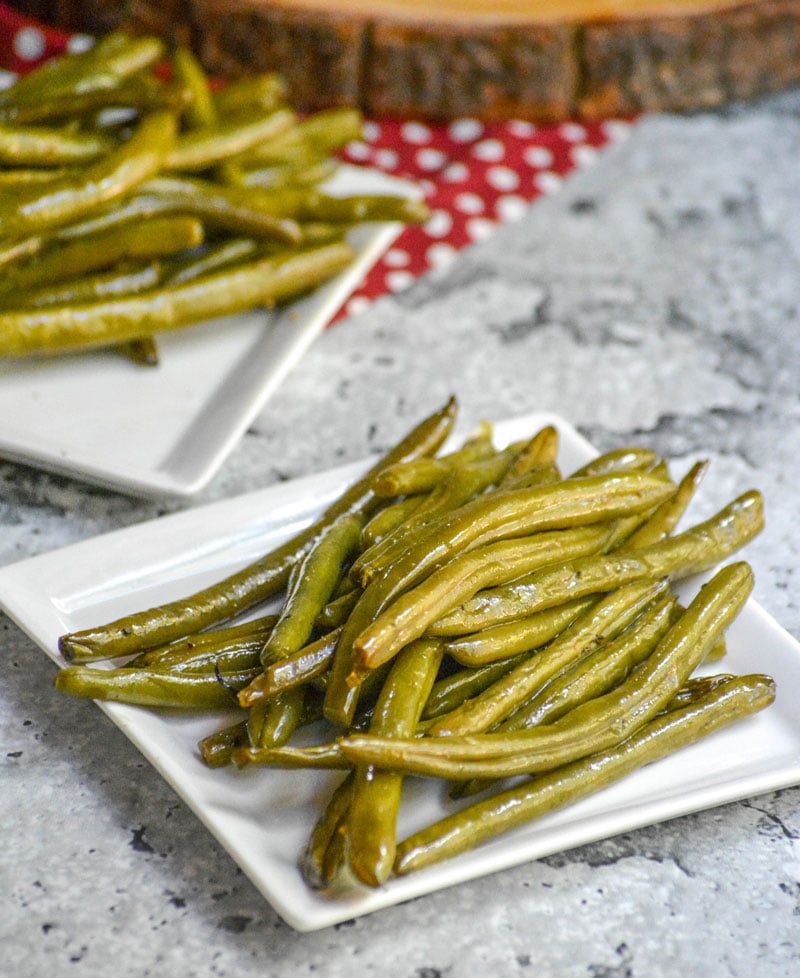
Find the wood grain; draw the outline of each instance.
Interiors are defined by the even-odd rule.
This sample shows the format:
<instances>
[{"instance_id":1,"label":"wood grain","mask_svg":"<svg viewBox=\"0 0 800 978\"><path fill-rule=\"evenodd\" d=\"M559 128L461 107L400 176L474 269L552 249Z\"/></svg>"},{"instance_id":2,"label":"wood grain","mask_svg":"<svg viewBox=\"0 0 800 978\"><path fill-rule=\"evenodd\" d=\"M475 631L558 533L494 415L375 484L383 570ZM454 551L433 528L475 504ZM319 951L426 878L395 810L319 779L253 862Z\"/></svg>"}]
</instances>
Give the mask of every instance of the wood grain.
<instances>
[{"instance_id":1,"label":"wood grain","mask_svg":"<svg viewBox=\"0 0 800 978\"><path fill-rule=\"evenodd\" d=\"M225 76L278 69L288 78L294 102L309 109L346 104L360 105L367 114L450 118L468 115L484 119L525 118L537 121L631 115L644 111L699 109L776 91L800 80L800 0L368 0L42 0L26 0L13 5L68 29L96 33L123 26L191 43L209 70Z\"/></svg>"}]
</instances>

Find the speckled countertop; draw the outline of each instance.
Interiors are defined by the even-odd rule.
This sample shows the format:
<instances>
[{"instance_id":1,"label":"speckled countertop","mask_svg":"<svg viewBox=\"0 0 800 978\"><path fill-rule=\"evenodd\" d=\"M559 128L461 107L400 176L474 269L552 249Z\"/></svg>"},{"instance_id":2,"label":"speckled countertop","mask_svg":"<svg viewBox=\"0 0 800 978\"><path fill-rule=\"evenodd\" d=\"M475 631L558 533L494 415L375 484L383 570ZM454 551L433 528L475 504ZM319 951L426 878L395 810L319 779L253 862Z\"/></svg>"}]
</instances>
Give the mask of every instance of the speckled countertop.
<instances>
[{"instance_id":1,"label":"speckled countertop","mask_svg":"<svg viewBox=\"0 0 800 978\"><path fill-rule=\"evenodd\" d=\"M800 92L719 114L651 118L524 218L462 255L456 263L323 336L249 431L197 505L380 451L451 392L458 393L465 422L551 409L572 422L600 448L641 440L678 461L707 455L713 462L702 492L709 508L756 484L767 497L768 527L747 552L757 576L756 597L794 637L800 636L797 572L800 553ZM659 978L676 975L775 978L800 975L800 788L787 789L591 844L319 932L300 935L284 924L195 817L98 709L53 692L54 666L13 624L0 616L4 668L0 696L0 894L0 974L9 978L188 976L283 978L380 974L384 978L556 976L560 978ZM0 463L0 563L7 563L161 514L175 506L135 500L19 466Z\"/></svg>"}]
</instances>

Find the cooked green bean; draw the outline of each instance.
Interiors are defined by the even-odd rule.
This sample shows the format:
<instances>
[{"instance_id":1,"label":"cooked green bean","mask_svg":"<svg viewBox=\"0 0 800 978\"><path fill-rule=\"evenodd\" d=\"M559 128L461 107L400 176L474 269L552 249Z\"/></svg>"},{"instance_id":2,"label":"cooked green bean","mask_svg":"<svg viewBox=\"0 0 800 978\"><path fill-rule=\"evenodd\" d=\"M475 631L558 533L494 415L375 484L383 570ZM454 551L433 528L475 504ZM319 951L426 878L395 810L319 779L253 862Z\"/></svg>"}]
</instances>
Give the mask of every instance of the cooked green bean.
<instances>
[{"instance_id":1,"label":"cooked green bean","mask_svg":"<svg viewBox=\"0 0 800 978\"><path fill-rule=\"evenodd\" d=\"M230 314L261 304L275 304L299 295L340 271L352 261L352 251L346 244L335 244L249 263L216 273L197 281L139 296L125 296L77 306L57 306L39 310L16 310L0 312L0 356L21 356L52 353L110 345L137 338L145 330L157 332L181 329L202 320Z\"/></svg>"},{"instance_id":2,"label":"cooked green bean","mask_svg":"<svg viewBox=\"0 0 800 978\"><path fill-rule=\"evenodd\" d=\"M72 133L59 128L11 126L0 124L0 164L8 166L20 166L53 167L91 161L109 151L114 145L113 140L101 133L85 132Z\"/></svg>"},{"instance_id":3,"label":"cooked green bean","mask_svg":"<svg viewBox=\"0 0 800 978\"><path fill-rule=\"evenodd\" d=\"M101 208L110 201L118 199L155 174L160 168L175 139L176 119L172 112L158 111L144 118L128 141L87 167L79 181L64 177L39 187L32 187L20 194L11 208L7 203L0 205L0 233L5 237L22 237L70 223Z\"/></svg>"},{"instance_id":4,"label":"cooked green bean","mask_svg":"<svg viewBox=\"0 0 800 978\"><path fill-rule=\"evenodd\" d=\"M586 657L581 658L547 683L541 691L515 710L498 728L506 731L527 729L534 726L552 722L576 706L608 691L629 674L631 670L646 658L673 622L677 598L673 595L665 595L649 609L645 609L635 620L613 639L597 648Z\"/></svg>"},{"instance_id":5,"label":"cooked green bean","mask_svg":"<svg viewBox=\"0 0 800 978\"><path fill-rule=\"evenodd\" d=\"M361 138L363 122L361 115L357 110L348 108L319 111L298 123L274 139L250 150L242 155L242 162L248 165L275 164L290 162L309 155L329 155L347 143Z\"/></svg>"},{"instance_id":6,"label":"cooked green bean","mask_svg":"<svg viewBox=\"0 0 800 978\"><path fill-rule=\"evenodd\" d=\"M424 495L414 495L388 504L376 512L364 528L361 544L363 551L377 543L395 530L409 518L425 499Z\"/></svg>"},{"instance_id":7,"label":"cooked green bean","mask_svg":"<svg viewBox=\"0 0 800 978\"><path fill-rule=\"evenodd\" d=\"M221 118L229 118L244 114L249 115L258 112L268 112L280 105L286 100L288 91L285 79L273 72L251 74L230 80L223 86L215 89L212 93L212 98L216 112Z\"/></svg>"},{"instance_id":8,"label":"cooked green bean","mask_svg":"<svg viewBox=\"0 0 800 978\"><path fill-rule=\"evenodd\" d=\"M416 513L394 532L364 551L354 563L350 573L353 578L364 584L395 560L398 555L404 553L412 541L418 539L435 525L437 519L446 515L495 484L504 474L518 453L512 449L501 451L484 459L455 466L445 479L422 500Z\"/></svg>"},{"instance_id":9,"label":"cooked green bean","mask_svg":"<svg viewBox=\"0 0 800 978\"><path fill-rule=\"evenodd\" d=\"M79 305L102 300L106 298L139 294L155 288L163 280L163 266L161 262L152 261L145 265L123 265L114 270L73 278L57 284L25 288L24 297L14 290L0 296L0 308L12 308L23 304L29 310L64 305Z\"/></svg>"},{"instance_id":10,"label":"cooked green bean","mask_svg":"<svg viewBox=\"0 0 800 978\"><path fill-rule=\"evenodd\" d=\"M361 477L328 506L316 520L285 543L223 580L184 598L121 618L109 624L62 636L59 641L59 649L66 658L94 659L132 654L200 631L213 624L230 618L272 595L285 586L291 569L304 554L321 529L345 513L367 512L375 502L372 486L376 474L382 467L402 459L435 452L451 431L456 411L456 400L452 398L445 405L416 426Z\"/></svg>"},{"instance_id":11,"label":"cooked green bean","mask_svg":"<svg viewBox=\"0 0 800 978\"><path fill-rule=\"evenodd\" d=\"M179 641L147 650L126 663L126 667L142 668L165 667L182 664L200 657L212 661L216 656L225 655L232 651L246 649L256 651L260 653L277 621L277 615L270 614L239 624L191 635ZM82 661L76 656L72 661Z\"/></svg>"},{"instance_id":12,"label":"cooked green bean","mask_svg":"<svg viewBox=\"0 0 800 978\"><path fill-rule=\"evenodd\" d=\"M560 439L558 431L554 426L548 425L536 433L522 448L512 464L499 482L497 487L502 488L514 483L517 479L542 466L556 463Z\"/></svg>"},{"instance_id":13,"label":"cooked green bean","mask_svg":"<svg viewBox=\"0 0 800 978\"><path fill-rule=\"evenodd\" d=\"M694 495L708 468L708 460L695 463L679 483L675 496L661 504L649 519L626 540L626 548L647 546L665 538L673 531Z\"/></svg>"},{"instance_id":14,"label":"cooked green bean","mask_svg":"<svg viewBox=\"0 0 800 978\"><path fill-rule=\"evenodd\" d=\"M410 836L398 845L394 871L399 875L407 874L469 850L486 840L547 813L555 811L615 782L628 773L675 752L720 728L767 707L775 698L775 684L769 676L752 675L730 679L689 705L671 710L651 720L620 744L576 761L501 792L461 810Z\"/></svg>"},{"instance_id":15,"label":"cooked green bean","mask_svg":"<svg viewBox=\"0 0 800 978\"><path fill-rule=\"evenodd\" d=\"M396 465L386 469L375 482L375 493L383 498L429 492L451 472L454 466L478 460L492 454L494 450L489 437L484 436L470 440L460 449L439 457L422 459Z\"/></svg>"},{"instance_id":16,"label":"cooked green bean","mask_svg":"<svg viewBox=\"0 0 800 978\"><path fill-rule=\"evenodd\" d=\"M154 337L150 336L144 336L127 341L118 347L119 351L134 363L141 366L154 367L160 364L160 356L158 346Z\"/></svg>"},{"instance_id":17,"label":"cooked green bean","mask_svg":"<svg viewBox=\"0 0 800 978\"><path fill-rule=\"evenodd\" d=\"M200 256L177 261L173 267L165 276L165 283L172 286L185 284L222 269L254 259L259 254L259 244L254 239L237 237L219 243L209 248Z\"/></svg>"},{"instance_id":18,"label":"cooked green bean","mask_svg":"<svg viewBox=\"0 0 800 978\"><path fill-rule=\"evenodd\" d=\"M453 557L418 584L406 591L386 606L378 616L353 642L357 658L356 673L369 669L389 659L401 648L422 635L430 625L479 590L508 582L558 560L565 560L602 550L608 538L608 528L603 524L543 532L484 545Z\"/></svg>"},{"instance_id":19,"label":"cooked green bean","mask_svg":"<svg viewBox=\"0 0 800 978\"><path fill-rule=\"evenodd\" d=\"M437 736L483 732L503 720L563 669L588 654L604 642L613 638L639 616L646 606L667 589L664 581L647 580L634 582L611 592L581 614L549 644L540 649L482 693L474 697L452 712L439 718L428 732Z\"/></svg>"},{"instance_id":20,"label":"cooked green bean","mask_svg":"<svg viewBox=\"0 0 800 978\"><path fill-rule=\"evenodd\" d=\"M441 716L454 710L468 700L482 692L503 676L525 660L528 652L491 662L481 666L461 668L443 677L435 682L423 711L421 722L432 721Z\"/></svg>"},{"instance_id":21,"label":"cooked green bean","mask_svg":"<svg viewBox=\"0 0 800 978\"><path fill-rule=\"evenodd\" d=\"M572 472L570 478L582 477L627 471L637 471L650 469L658 460L657 454L650 449L639 446L632 446L612 450L597 457Z\"/></svg>"},{"instance_id":22,"label":"cooked green bean","mask_svg":"<svg viewBox=\"0 0 800 978\"><path fill-rule=\"evenodd\" d=\"M262 697L271 697L279 692L305 684L323 675L329 667L341 628L335 628L330 632L303 647L294 653L278 660L267 667L261 676L257 677L248 688L247 705Z\"/></svg>"},{"instance_id":23,"label":"cooked green bean","mask_svg":"<svg viewBox=\"0 0 800 978\"><path fill-rule=\"evenodd\" d=\"M183 172L198 172L208 169L225 160L230 160L243 151L273 138L290 127L295 119L294 113L286 108L280 108L268 115L247 121L219 122L216 127L190 130L179 135L164 162L165 169Z\"/></svg>"},{"instance_id":24,"label":"cooked green bean","mask_svg":"<svg viewBox=\"0 0 800 978\"><path fill-rule=\"evenodd\" d=\"M332 600L325 606L317 617L315 624L317 628L324 629L337 628L347 620L360 595L360 589L356 587Z\"/></svg>"},{"instance_id":25,"label":"cooked green bean","mask_svg":"<svg viewBox=\"0 0 800 978\"><path fill-rule=\"evenodd\" d=\"M225 675L223 681L216 673L177 673L119 668L109 670L79 665L62 668L55 677L55 689L73 696L145 706L190 709L218 709L235 705L235 692L253 679L259 669L252 669Z\"/></svg>"},{"instance_id":26,"label":"cooked green bean","mask_svg":"<svg viewBox=\"0 0 800 978\"><path fill-rule=\"evenodd\" d=\"M226 766L231 763L233 754L236 749L247 742L247 724L245 720L240 722L227 726L203 738L198 744L198 748L202 761L209 767L216 768Z\"/></svg>"},{"instance_id":27,"label":"cooked green bean","mask_svg":"<svg viewBox=\"0 0 800 978\"><path fill-rule=\"evenodd\" d=\"M338 744L354 763L370 763L393 770L466 780L476 777L502 777L548 770L618 744L663 709L701 661L711 645L741 609L752 588L752 570L741 562L725 567L701 588L680 619L673 625L646 661L615 689L580 706L552 724L515 733L492 733L447 737L427 737L410 740L363 735L342 737Z\"/></svg>"},{"instance_id":28,"label":"cooked green bean","mask_svg":"<svg viewBox=\"0 0 800 978\"><path fill-rule=\"evenodd\" d=\"M342 830L344 818L348 810L352 793L353 779L352 773L348 773L332 793L326 806L315 825L300 861L300 868L304 879L312 889L323 889L330 885L338 869L340 858L343 863L344 858L342 838Z\"/></svg>"},{"instance_id":29,"label":"cooked green bean","mask_svg":"<svg viewBox=\"0 0 800 978\"><path fill-rule=\"evenodd\" d=\"M632 580L667 576L675 580L709 569L742 547L763 528L763 499L756 490L743 494L710 518L672 537L646 547L621 550L597 557L582 558L534 573L524 580L501 588L487 589L435 624L437 634L462 634L519 617L560 603L565 597L610 590Z\"/></svg>"},{"instance_id":30,"label":"cooked green bean","mask_svg":"<svg viewBox=\"0 0 800 978\"><path fill-rule=\"evenodd\" d=\"M367 765L356 767L352 798L346 820L348 863L356 878L368 885L377 886L385 882L391 872L396 848L396 823L402 787L402 775L379 770ZM438 670L442 654L441 644L434 640L420 640L406 647L395 661L378 699L369 729L371 733L392 737L412 736Z\"/></svg>"},{"instance_id":31,"label":"cooked green bean","mask_svg":"<svg viewBox=\"0 0 800 978\"><path fill-rule=\"evenodd\" d=\"M278 619L262 652L262 663L265 668L273 661L283 659L304 647L313 632L315 619L330 597L337 583L341 570L358 544L363 523L363 515L354 513L345 513L323 528L290 574L286 594ZM238 694L240 706L250 708L248 722L251 744L257 747L275 746L285 742L293 731L292 723L297 719L304 697L304 690L300 687L282 690L267 699L261 685L252 683Z\"/></svg>"},{"instance_id":32,"label":"cooked green bean","mask_svg":"<svg viewBox=\"0 0 800 978\"><path fill-rule=\"evenodd\" d=\"M464 667L476 667L507 658L539 647L555 637L580 614L596 603L597 599L594 595L567 601L562 604L511 622L461 636L451 637L445 644L445 652ZM429 634L436 634L436 628L428 628Z\"/></svg>"},{"instance_id":33,"label":"cooked green bean","mask_svg":"<svg viewBox=\"0 0 800 978\"><path fill-rule=\"evenodd\" d=\"M145 224L133 224L63 243L47 250L39 257L26 265L9 270L2 284L2 291L21 291L49 282L56 283L105 269L124 262L165 258L199 246L204 241L204 227L198 219L190 216L176 215L154 218ZM27 302L19 308L29 308Z\"/></svg>"}]
</instances>

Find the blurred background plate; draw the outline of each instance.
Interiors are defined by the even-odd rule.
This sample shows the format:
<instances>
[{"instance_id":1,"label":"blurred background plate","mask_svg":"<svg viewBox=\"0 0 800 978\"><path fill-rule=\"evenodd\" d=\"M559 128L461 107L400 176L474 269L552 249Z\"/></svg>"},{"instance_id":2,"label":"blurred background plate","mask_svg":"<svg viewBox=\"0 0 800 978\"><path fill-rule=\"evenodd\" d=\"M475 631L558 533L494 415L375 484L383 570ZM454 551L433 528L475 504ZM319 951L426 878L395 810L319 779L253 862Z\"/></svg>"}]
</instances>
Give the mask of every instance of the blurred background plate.
<instances>
[{"instance_id":1,"label":"blurred background plate","mask_svg":"<svg viewBox=\"0 0 800 978\"><path fill-rule=\"evenodd\" d=\"M103 350L51 358L0 361L0 452L4 457L137 495L187 497L199 491L212 478L249 424L316 337L399 233L401 224L366 224L354 229L350 238L357 252L356 260L346 271L301 301L271 312L260 309L199 324L177 332L159 335L160 364L155 368L140 367L113 351ZM329 185L331 193L384 193L409 196L418 192L408 183L361 167L343 166Z\"/></svg>"}]
</instances>

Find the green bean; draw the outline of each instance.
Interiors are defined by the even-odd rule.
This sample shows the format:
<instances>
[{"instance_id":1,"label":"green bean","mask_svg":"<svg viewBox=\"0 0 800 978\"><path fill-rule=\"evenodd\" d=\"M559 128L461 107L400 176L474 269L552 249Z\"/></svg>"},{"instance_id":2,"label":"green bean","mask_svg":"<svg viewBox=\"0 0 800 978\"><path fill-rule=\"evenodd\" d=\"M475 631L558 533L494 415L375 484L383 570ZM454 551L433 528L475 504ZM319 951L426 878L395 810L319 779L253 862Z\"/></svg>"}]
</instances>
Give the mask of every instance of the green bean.
<instances>
[{"instance_id":1,"label":"green bean","mask_svg":"<svg viewBox=\"0 0 800 978\"><path fill-rule=\"evenodd\" d=\"M482 693L468 701L456 710L440 718L428 732L437 736L473 733L486 730L503 720L563 669L615 636L638 616L648 604L666 590L666 582L649 580L631 583L608 594L576 618L548 645L540 649Z\"/></svg>"},{"instance_id":2,"label":"green bean","mask_svg":"<svg viewBox=\"0 0 800 978\"><path fill-rule=\"evenodd\" d=\"M335 844L342 838L343 822L349 807L353 783L353 775L349 772L332 793L326 806L315 825L300 861L300 868L304 879L312 889L319 890L328 887L336 874L340 860L343 862L343 846Z\"/></svg>"},{"instance_id":3,"label":"green bean","mask_svg":"<svg viewBox=\"0 0 800 978\"><path fill-rule=\"evenodd\" d=\"M330 601L317 617L315 624L317 628L325 629L338 628L347 620L360 595L360 589L356 587L351 590Z\"/></svg>"},{"instance_id":4,"label":"green bean","mask_svg":"<svg viewBox=\"0 0 800 978\"><path fill-rule=\"evenodd\" d=\"M274 137L292 125L295 115L288 108L280 108L268 115L247 121L220 122L216 127L190 130L180 135L166 157L164 163L165 169L183 172L198 172L208 169L225 160L229 160L244 151Z\"/></svg>"},{"instance_id":5,"label":"green bean","mask_svg":"<svg viewBox=\"0 0 800 978\"><path fill-rule=\"evenodd\" d=\"M356 109L345 108L318 111L276 138L243 154L243 161L249 165L269 163L278 164L292 161L307 154L328 155L347 143L361 138L363 119Z\"/></svg>"},{"instance_id":6,"label":"green bean","mask_svg":"<svg viewBox=\"0 0 800 978\"><path fill-rule=\"evenodd\" d=\"M539 647L555 637L580 614L596 603L597 599L593 595L575 599L515 621L460 636L451 637L445 644L445 652L463 666L476 667L507 658ZM437 635L436 628L428 628L428 634Z\"/></svg>"},{"instance_id":7,"label":"green bean","mask_svg":"<svg viewBox=\"0 0 800 978\"><path fill-rule=\"evenodd\" d=\"M170 175L156 177L146 182L140 189L145 194L154 198L152 206L165 210L177 210L200 217L208 226L223 229L237 234L297 244L302 240L302 230L294 219L275 214L273 210L265 206L260 197L247 188L224 185L195 177L191 178Z\"/></svg>"},{"instance_id":8,"label":"green bean","mask_svg":"<svg viewBox=\"0 0 800 978\"><path fill-rule=\"evenodd\" d=\"M346 245L338 243L273 259L268 258L221 271L197 281L139 296L126 296L78 306L59 306L38 310L16 310L0 312L0 356L19 356L51 353L111 345L136 338L145 330L157 332L181 329L202 320L230 314L261 304L274 304L299 295L340 271L352 261L352 250Z\"/></svg>"},{"instance_id":9,"label":"green bean","mask_svg":"<svg viewBox=\"0 0 800 978\"><path fill-rule=\"evenodd\" d=\"M667 576L673 581L709 569L743 546L763 528L763 499L758 491L750 491L739 497L710 518L677 535L646 547L622 550L596 557L583 558L533 574L522 581L498 589L488 589L436 624L437 634L462 634L513 619L559 603L569 596L607 591L632 580Z\"/></svg>"},{"instance_id":10,"label":"green bean","mask_svg":"<svg viewBox=\"0 0 800 978\"><path fill-rule=\"evenodd\" d=\"M212 92L214 107L220 118L232 118L243 114L249 115L255 112L268 112L279 106L286 99L288 91L285 80L278 74L269 72L249 75L229 80L226 84Z\"/></svg>"},{"instance_id":11,"label":"green bean","mask_svg":"<svg viewBox=\"0 0 800 978\"><path fill-rule=\"evenodd\" d=\"M85 132L71 133L58 128L9 126L0 124L0 165L51 167L91 161L109 151L114 145L113 140L100 133Z\"/></svg>"},{"instance_id":12,"label":"green bean","mask_svg":"<svg viewBox=\"0 0 800 978\"><path fill-rule=\"evenodd\" d=\"M154 337L150 336L143 336L136 339L127 341L118 347L121 353L137 365L151 367L159 366L160 356L158 346Z\"/></svg>"},{"instance_id":13,"label":"green bean","mask_svg":"<svg viewBox=\"0 0 800 978\"><path fill-rule=\"evenodd\" d=\"M346 512L321 529L304 556L291 573L284 602L276 624L264 648L265 657L272 655L283 658L294 653L304 646L311 636L316 617L332 595L339 577L342 564L346 563L358 544L363 523L363 514Z\"/></svg>"},{"instance_id":14,"label":"green bean","mask_svg":"<svg viewBox=\"0 0 800 978\"><path fill-rule=\"evenodd\" d=\"M216 656L225 655L232 651L246 649L260 653L277 621L277 615L269 614L243 623L192 635L176 642L151 649L138 655L127 662L126 666L137 668L166 667L183 664L199 657L212 661ZM81 661L77 657L72 661Z\"/></svg>"},{"instance_id":15,"label":"green bean","mask_svg":"<svg viewBox=\"0 0 800 978\"><path fill-rule=\"evenodd\" d=\"M356 763L370 763L392 770L465 780L475 777L502 777L548 770L619 744L665 707L702 659L710 646L740 611L752 588L752 571L746 563L741 562L725 567L701 588L677 623L672 626L646 661L615 689L580 706L552 724L515 733L491 733L454 737L427 737L409 740L361 735L340 738L339 746Z\"/></svg>"},{"instance_id":16,"label":"green bean","mask_svg":"<svg viewBox=\"0 0 800 978\"><path fill-rule=\"evenodd\" d=\"M270 190L286 187L295 187L316 185L330 179L339 168L340 164L336 158L326 157L320 159L300 159L293 163L240 171L238 182L245 187L261 187Z\"/></svg>"},{"instance_id":17,"label":"green bean","mask_svg":"<svg viewBox=\"0 0 800 978\"><path fill-rule=\"evenodd\" d=\"M638 446L632 446L612 450L599 456L580 467L571 473L570 478L580 478L595 475L607 474L612 472L635 471L648 470L658 462L658 455L650 449Z\"/></svg>"},{"instance_id":18,"label":"green bean","mask_svg":"<svg viewBox=\"0 0 800 978\"><path fill-rule=\"evenodd\" d=\"M508 731L525 729L554 721L576 706L608 691L627 676L633 668L645 659L673 622L677 599L675 595L665 595L649 609L645 609L635 620L613 639L605 643L585 657L579 659L547 683L541 691L515 710L497 729Z\"/></svg>"},{"instance_id":19,"label":"green bean","mask_svg":"<svg viewBox=\"0 0 800 978\"><path fill-rule=\"evenodd\" d=\"M194 217L177 215L155 218L143 225L130 225L68 242L48 250L33 262L9 272L2 286L4 291L29 289L45 282L54 283L109 268L122 262L163 258L199 246L204 240L203 224ZM27 303L19 308L29 308Z\"/></svg>"},{"instance_id":20,"label":"green bean","mask_svg":"<svg viewBox=\"0 0 800 978\"><path fill-rule=\"evenodd\" d=\"M485 459L456 466L436 488L421 501L418 511L407 523L402 525L392 534L364 551L354 563L351 572L352 577L364 584L395 560L398 554L404 553L410 542L429 530L439 517L445 518L449 513L490 487L501 478L516 456L514 450L500 452Z\"/></svg>"},{"instance_id":21,"label":"green bean","mask_svg":"<svg viewBox=\"0 0 800 978\"><path fill-rule=\"evenodd\" d=\"M372 485L376 474L381 468L398 460L435 452L451 431L456 412L456 401L452 397L444 406L417 425L360 478L327 507L311 524L283 544L218 583L170 603L126 616L106 625L61 636L58 648L67 659L112 657L135 653L199 631L215 623L228 619L271 596L285 586L291 569L302 557L321 529L345 513L368 512L375 501Z\"/></svg>"},{"instance_id":22,"label":"green bean","mask_svg":"<svg viewBox=\"0 0 800 978\"><path fill-rule=\"evenodd\" d=\"M254 195L259 205L276 216L301 221L322 221L348 224L378 221L395 221L405 223L423 223L430 215L428 207L423 200L385 194L366 194L337 197L316 189L304 188L287 188L271 191L247 187L248 194Z\"/></svg>"},{"instance_id":23,"label":"green bean","mask_svg":"<svg viewBox=\"0 0 800 978\"><path fill-rule=\"evenodd\" d=\"M16 167L12 169L0 171L0 193L5 193L30 184L41 184L51 182L55 179L67 176L76 177L80 171L80 167L55 166L42 169Z\"/></svg>"},{"instance_id":24,"label":"green bean","mask_svg":"<svg viewBox=\"0 0 800 978\"><path fill-rule=\"evenodd\" d=\"M174 269L165 276L166 283L173 286L185 284L224 268L251 260L258 255L259 245L255 240L248 238L232 238L211 247L200 256L179 261Z\"/></svg>"},{"instance_id":25,"label":"green bean","mask_svg":"<svg viewBox=\"0 0 800 978\"><path fill-rule=\"evenodd\" d=\"M303 648L311 636L316 616L328 600L335 587L341 567L358 544L364 517L355 513L345 513L323 528L306 553L290 574L286 596L276 624L262 652L262 663L265 668L275 659L281 660ZM251 744L257 747L275 746L286 741L293 730L292 724L297 717L304 698L304 689L296 687L282 690L267 698L262 683L251 684L239 693L239 704L250 709L248 720Z\"/></svg>"},{"instance_id":26,"label":"green bean","mask_svg":"<svg viewBox=\"0 0 800 978\"><path fill-rule=\"evenodd\" d=\"M367 765L356 767L350 807L346 819L348 863L356 878L367 885L380 886L389 876L394 860L396 845L396 823L402 788L402 776L392 772L379 771ZM434 640L421 640L409 645L397 658L379 696L370 727L371 733L392 737L412 736L438 670L442 655L441 643Z\"/></svg>"},{"instance_id":27,"label":"green bean","mask_svg":"<svg viewBox=\"0 0 800 978\"><path fill-rule=\"evenodd\" d=\"M492 454L494 450L489 437L484 436L468 441L461 449L436 458L427 458L399 464L384 470L376 481L375 488L376 494L382 497L391 497L428 492L441 482L452 470L454 466L478 460Z\"/></svg>"},{"instance_id":28,"label":"green bean","mask_svg":"<svg viewBox=\"0 0 800 978\"><path fill-rule=\"evenodd\" d=\"M163 265L159 262L152 261L145 265L123 265L113 270L69 279L59 284L25 288L23 296L13 290L0 297L0 308L12 308L23 305L29 310L61 305L76 305L98 301L111 297L139 294L155 288L163 279Z\"/></svg>"},{"instance_id":29,"label":"green bean","mask_svg":"<svg viewBox=\"0 0 800 978\"><path fill-rule=\"evenodd\" d=\"M201 758L206 766L213 768L223 767L231 763L233 754L236 749L247 742L247 721L241 721L225 727L203 738L198 744L198 748Z\"/></svg>"},{"instance_id":30,"label":"green bean","mask_svg":"<svg viewBox=\"0 0 800 978\"><path fill-rule=\"evenodd\" d=\"M699 740L724 726L765 708L775 699L775 684L769 676L754 675L731 679L695 702L652 719L618 746L613 746L499 793L451 815L405 839L398 846L394 870L397 875L407 874L469 850L486 840L547 813L560 809L615 782L625 775Z\"/></svg>"},{"instance_id":31,"label":"green bean","mask_svg":"<svg viewBox=\"0 0 800 978\"><path fill-rule=\"evenodd\" d=\"M517 457L499 482L498 487L503 488L535 469L545 465L555 464L557 457L560 439L558 431L554 426L548 425L538 431L520 451Z\"/></svg>"},{"instance_id":32,"label":"green bean","mask_svg":"<svg viewBox=\"0 0 800 978\"><path fill-rule=\"evenodd\" d=\"M608 528L603 524L535 533L530 536L487 544L453 557L421 582L390 602L378 616L354 641L354 649L358 660L352 682L357 681L358 674L388 660L401 648L422 635L431 624L483 588L500 585L556 561L594 553L602 549L608 537Z\"/></svg>"},{"instance_id":33,"label":"green bean","mask_svg":"<svg viewBox=\"0 0 800 978\"><path fill-rule=\"evenodd\" d=\"M6 237L21 237L67 224L103 207L108 202L119 198L156 173L175 140L176 122L174 114L160 110L144 118L128 141L86 168L78 183L69 178L62 178L38 187L33 187L21 194L13 207L0 206L0 234Z\"/></svg>"},{"instance_id":34,"label":"green bean","mask_svg":"<svg viewBox=\"0 0 800 978\"><path fill-rule=\"evenodd\" d=\"M469 699L477 695L489 687L496 681L527 659L527 651L480 666L462 668L441 678L435 682L423 711L423 721L433 721L438 717L456 709Z\"/></svg>"},{"instance_id":35,"label":"green bean","mask_svg":"<svg viewBox=\"0 0 800 978\"><path fill-rule=\"evenodd\" d=\"M383 539L395 530L410 517L423 501L425 497L421 494L416 496L410 496L389 504L376 512L363 529L361 545L364 550Z\"/></svg>"},{"instance_id":36,"label":"green bean","mask_svg":"<svg viewBox=\"0 0 800 978\"><path fill-rule=\"evenodd\" d=\"M262 697L271 697L279 692L305 684L323 675L329 667L341 628L339 627L303 647L296 652L272 663L250 684L247 705Z\"/></svg>"},{"instance_id":37,"label":"green bean","mask_svg":"<svg viewBox=\"0 0 800 978\"><path fill-rule=\"evenodd\" d=\"M52 99L69 97L78 98L83 94L97 90L104 91L116 88L122 80L153 65L162 56L164 49L163 42L153 37L134 38L121 32L114 32L97 42L92 48L78 54L71 54L47 60L0 94L0 106L12 109L29 104L35 104Z\"/></svg>"},{"instance_id":38,"label":"green bean","mask_svg":"<svg viewBox=\"0 0 800 978\"><path fill-rule=\"evenodd\" d=\"M635 548L649 545L665 538L671 533L684 513L701 482L708 467L708 461L704 460L694 464L678 484L677 491L673 497L661 504L649 519L627 539L626 546Z\"/></svg>"},{"instance_id":39,"label":"green bean","mask_svg":"<svg viewBox=\"0 0 800 978\"><path fill-rule=\"evenodd\" d=\"M63 667L55 677L55 689L76 697L127 703L143 706L191 709L218 709L235 705L235 691L250 682L258 670L252 669L225 675L224 682L215 674L171 673L167 671L136 670L123 668L107 670L89 666L75 666Z\"/></svg>"}]
</instances>

